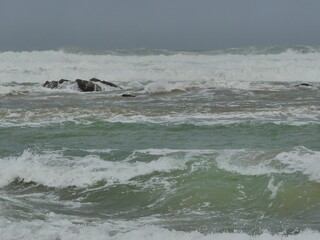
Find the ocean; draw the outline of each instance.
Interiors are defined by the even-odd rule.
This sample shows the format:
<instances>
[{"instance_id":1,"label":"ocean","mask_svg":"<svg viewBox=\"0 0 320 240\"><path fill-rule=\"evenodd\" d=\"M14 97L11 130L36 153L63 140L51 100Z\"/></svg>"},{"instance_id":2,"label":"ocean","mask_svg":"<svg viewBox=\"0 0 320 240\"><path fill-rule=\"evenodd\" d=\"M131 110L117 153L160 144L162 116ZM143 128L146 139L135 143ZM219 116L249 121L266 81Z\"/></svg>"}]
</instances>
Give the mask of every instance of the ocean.
<instances>
[{"instance_id":1,"label":"ocean","mask_svg":"<svg viewBox=\"0 0 320 240\"><path fill-rule=\"evenodd\" d=\"M96 51L74 48L67 48L54 51L0 52L0 239L62 239L176 239L260 240L279 239L320 239L320 47L299 46L293 47L276 47L251 47L213 51L179 51L138 49L134 50ZM93 77L115 83L123 88L96 92L81 92L74 88L49 89L42 86L43 82L64 79L89 79ZM121 94L131 94L136 97L124 98Z\"/></svg>"}]
</instances>

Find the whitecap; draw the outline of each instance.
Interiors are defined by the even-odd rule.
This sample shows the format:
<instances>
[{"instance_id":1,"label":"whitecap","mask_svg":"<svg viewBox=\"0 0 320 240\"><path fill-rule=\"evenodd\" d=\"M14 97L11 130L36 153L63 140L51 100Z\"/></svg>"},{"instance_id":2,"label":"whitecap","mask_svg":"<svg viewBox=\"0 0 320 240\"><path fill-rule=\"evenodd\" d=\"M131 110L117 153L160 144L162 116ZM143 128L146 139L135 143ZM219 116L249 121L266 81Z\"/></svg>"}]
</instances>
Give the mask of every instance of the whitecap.
<instances>
[{"instance_id":1,"label":"whitecap","mask_svg":"<svg viewBox=\"0 0 320 240\"><path fill-rule=\"evenodd\" d=\"M53 187L66 187L70 186L83 187L97 183L99 181L106 181L108 185L123 183L130 183L131 178L150 174L156 172L168 172L179 169L185 169L185 160L167 156L164 156L150 162L116 162L104 160L95 155L88 155L84 157L74 157L64 156L62 152L49 152L41 154L36 154L29 150L25 150L20 156L14 157L7 157L0 160L0 187L5 186L17 179L26 182L32 182L46 186Z\"/></svg>"},{"instance_id":2,"label":"whitecap","mask_svg":"<svg viewBox=\"0 0 320 240\"><path fill-rule=\"evenodd\" d=\"M308 176L310 180L318 182L320 182L320 152L318 151L313 151L308 149L304 147L297 147L292 150L287 152L285 152L279 153L275 158L275 159L283 164L285 164L288 169L294 172L300 172Z\"/></svg>"}]
</instances>

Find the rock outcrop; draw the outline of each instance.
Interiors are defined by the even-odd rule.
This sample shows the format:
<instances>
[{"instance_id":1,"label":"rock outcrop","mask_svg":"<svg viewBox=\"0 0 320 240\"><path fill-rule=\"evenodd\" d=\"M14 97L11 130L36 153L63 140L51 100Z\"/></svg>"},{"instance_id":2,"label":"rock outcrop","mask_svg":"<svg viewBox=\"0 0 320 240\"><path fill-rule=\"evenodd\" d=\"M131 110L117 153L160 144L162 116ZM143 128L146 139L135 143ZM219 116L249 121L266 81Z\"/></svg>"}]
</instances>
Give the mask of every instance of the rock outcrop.
<instances>
[{"instance_id":1,"label":"rock outcrop","mask_svg":"<svg viewBox=\"0 0 320 240\"><path fill-rule=\"evenodd\" d=\"M81 91L85 92L102 91L107 89L108 88L115 88L122 89L122 88L113 83L102 80L100 80L96 78L91 78L93 79L87 80L77 79L74 81L63 79L62 79L58 81L46 81L43 85L43 87L54 89L61 88L63 88L67 86L74 86L74 89L78 89Z\"/></svg>"},{"instance_id":2,"label":"rock outcrop","mask_svg":"<svg viewBox=\"0 0 320 240\"><path fill-rule=\"evenodd\" d=\"M92 78L88 81L95 82L99 83L99 82L108 86L123 89L117 85L113 83L102 80L100 80L96 78Z\"/></svg>"},{"instance_id":3,"label":"rock outcrop","mask_svg":"<svg viewBox=\"0 0 320 240\"><path fill-rule=\"evenodd\" d=\"M58 88L65 83L67 83L71 82L70 80L62 79L58 81L46 81L43 85L43 87L54 89Z\"/></svg>"},{"instance_id":4,"label":"rock outcrop","mask_svg":"<svg viewBox=\"0 0 320 240\"><path fill-rule=\"evenodd\" d=\"M94 83L90 81L78 79L76 79L76 83L78 84L79 89L85 92L99 91L103 90L102 89L99 85Z\"/></svg>"}]
</instances>

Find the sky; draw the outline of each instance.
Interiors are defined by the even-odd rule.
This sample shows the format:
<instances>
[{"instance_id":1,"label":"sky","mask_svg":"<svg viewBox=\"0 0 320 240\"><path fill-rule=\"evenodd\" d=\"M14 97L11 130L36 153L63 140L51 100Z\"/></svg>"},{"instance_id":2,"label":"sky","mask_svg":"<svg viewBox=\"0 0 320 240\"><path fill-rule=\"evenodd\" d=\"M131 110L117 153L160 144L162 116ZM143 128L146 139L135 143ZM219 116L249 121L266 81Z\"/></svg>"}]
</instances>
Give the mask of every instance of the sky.
<instances>
[{"instance_id":1,"label":"sky","mask_svg":"<svg viewBox=\"0 0 320 240\"><path fill-rule=\"evenodd\" d=\"M0 0L0 51L14 51L53 50L65 47L76 47L97 50L132 49L138 48L180 50L212 50L248 46L268 46L275 45L282 46L303 45L320 46L320 0L156 0L31 0Z\"/></svg>"}]
</instances>

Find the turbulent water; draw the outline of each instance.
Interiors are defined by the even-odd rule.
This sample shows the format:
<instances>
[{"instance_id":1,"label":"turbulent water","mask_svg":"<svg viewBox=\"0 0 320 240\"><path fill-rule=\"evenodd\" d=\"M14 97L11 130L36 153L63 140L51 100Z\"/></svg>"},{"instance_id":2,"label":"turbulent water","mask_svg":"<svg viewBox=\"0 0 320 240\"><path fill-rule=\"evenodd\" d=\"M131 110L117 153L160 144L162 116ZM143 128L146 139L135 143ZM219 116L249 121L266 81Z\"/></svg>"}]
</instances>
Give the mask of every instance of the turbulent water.
<instances>
[{"instance_id":1,"label":"turbulent water","mask_svg":"<svg viewBox=\"0 0 320 240\"><path fill-rule=\"evenodd\" d=\"M212 239L320 239L320 47L291 47L247 48L208 52L182 52L145 50L97 52L75 49L35 52L0 52L0 239ZM93 77L109 81L121 86L121 90L85 93L70 89L48 89L41 86L47 80L71 79L89 79ZM122 98L123 93L134 94L136 98ZM309 83L313 86L295 86L300 83Z\"/></svg>"}]
</instances>

